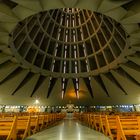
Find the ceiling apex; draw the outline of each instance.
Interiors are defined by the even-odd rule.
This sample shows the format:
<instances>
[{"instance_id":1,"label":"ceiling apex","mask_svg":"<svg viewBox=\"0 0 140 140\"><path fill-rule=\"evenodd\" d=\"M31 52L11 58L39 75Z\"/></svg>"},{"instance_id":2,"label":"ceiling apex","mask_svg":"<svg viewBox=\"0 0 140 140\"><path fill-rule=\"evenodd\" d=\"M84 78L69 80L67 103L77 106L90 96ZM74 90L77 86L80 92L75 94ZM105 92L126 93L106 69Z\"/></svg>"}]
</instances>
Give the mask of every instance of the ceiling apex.
<instances>
[{"instance_id":1,"label":"ceiling apex","mask_svg":"<svg viewBox=\"0 0 140 140\"><path fill-rule=\"evenodd\" d=\"M79 0L62 0L62 1L66 7L71 8L72 8L77 4Z\"/></svg>"}]
</instances>

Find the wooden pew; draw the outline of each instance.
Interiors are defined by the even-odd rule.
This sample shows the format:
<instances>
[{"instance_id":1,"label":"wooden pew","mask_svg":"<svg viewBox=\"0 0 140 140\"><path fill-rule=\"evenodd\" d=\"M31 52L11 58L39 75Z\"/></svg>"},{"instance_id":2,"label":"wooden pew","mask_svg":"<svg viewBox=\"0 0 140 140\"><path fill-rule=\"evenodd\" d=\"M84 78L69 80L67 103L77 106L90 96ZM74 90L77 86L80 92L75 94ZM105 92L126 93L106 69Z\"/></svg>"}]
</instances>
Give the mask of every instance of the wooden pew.
<instances>
[{"instance_id":1,"label":"wooden pew","mask_svg":"<svg viewBox=\"0 0 140 140\"><path fill-rule=\"evenodd\" d=\"M112 140L116 139L117 135L117 123L116 116L114 115L104 115L104 118L103 116L101 117L102 121L102 129L103 133L107 136Z\"/></svg>"},{"instance_id":2,"label":"wooden pew","mask_svg":"<svg viewBox=\"0 0 140 140\"><path fill-rule=\"evenodd\" d=\"M61 118L61 114L57 113L56 116L56 121L59 121Z\"/></svg>"},{"instance_id":3,"label":"wooden pew","mask_svg":"<svg viewBox=\"0 0 140 140\"><path fill-rule=\"evenodd\" d=\"M138 137L140 134L140 117L133 116L133 117L131 116L127 117L123 117L117 116L117 125L118 129L117 133L118 131L117 136L117 140L127 140L127 137L137 138L135 139L140 140Z\"/></svg>"},{"instance_id":4,"label":"wooden pew","mask_svg":"<svg viewBox=\"0 0 140 140\"><path fill-rule=\"evenodd\" d=\"M103 133L107 136L110 137L111 140L127 140L130 138L137 140L140 140L140 113L136 112L118 113L120 112L114 113L117 115L108 115L108 112L103 112L101 113L89 113L91 114L85 113L75 113L74 116L82 122L83 122L90 125L87 125L93 128L98 131L102 132Z\"/></svg>"},{"instance_id":5,"label":"wooden pew","mask_svg":"<svg viewBox=\"0 0 140 140\"><path fill-rule=\"evenodd\" d=\"M90 117L91 113L88 113L87 116L87 124L90 128Z\"/></svg>"},{"instance_id":6,"label":"wooden pew","mask_svg":"<svg viewBox=\"0 0 140 140\"><path fill-rule=\"evenodd\" d=\"M56 114L52 113L50 113L49 116L49 126L53 125L55 121L54 119Z\"/></svg>"},{"instance_id":7,"label":"wooden pew","mask_svg":"<svg viewBox=\"0 0 140 140\"><path fill-rule=\"evenodd\" d=\"M75 111L73 117L79 120L80 116L80 113L76 112Z\"/></svg>"},{"instance_id":8,"label":"wooden pew","mask_svg":"<svg viewBox=\"0 0 140 140\"><path fill-rule=\"evenodd\" d=\"M39 117L37 115L35 116L30 116L30 126L31 134L34 134L39 131L39 126L38 122L39 118L38 120Z\"/></svg>"},{"instance_id":9,"label":"wooden pew","mask_svg":"<svg viewBox=\"0 0 140 140\"><path fill-rule=\"evenodd\" d=\"M45 128L49 126L49 114L45 114L44 119L44 126Z\"/></svg>"},{"instance_id":10,"label":"wooden pew","mask_svg":"<svg viewBox=\"0 0 140 140\"><path fill-rule=\"evenodd\" d=\"M0 140L4 138L4 140L18 140L16 139L24 140L26 137L32 135L30 134L34 134L44 128L49 126L53 124L57 121L59 121L65 117L65 114L58 113L60 114L54 113L50 113L52 114L46 113L38 114L20 113L3 113L5 114L1 114L2 118L0 118ZM26 115L28 116L25 116Z\"/></svg>"},{"instance_id":11,"label":"wooden pew","mask_svg":"<svg viewBox=\"0 0 140 140\"><path fill-rule=\"evenodd\" d=\"M23 140L28 136L30 136L30 116L18 116L17 119L17 123L16 127L17 131L17 138L21 138L19 139Z\"/></svg>"},{"instance_id":12,"label":"wooden pew","mask_svg":"<svg viewBox=\"0 0 140 140\"><path fill-rule=\"evenodd\" d=\"M83 119L83 113L80 113L79 118L79 119L82 123Z\"/></svg>"},{"instance_id":13,"label":"wooden pew","mask_svg":"<svg viewBox=\"0 0 140 140\"><path fill-rule=\"evenodd\" d=\"M89 114L87 113L83 113L83 119L84 125L85 123L88 127L88 125L89 121L88 123L89 119L88 121Z\"/></svg>"},{"instance_id":14,"label":"wooden pew","mask_svg":"<svg viewBox=\"0 0 140 140\"><path fill-rule=\"evenodd\" d=\"M4 118L0 119L0 140L1 138L1 137L5 137L5 140L17 140L16 135L16 123L17 117L16 116L14 117L8 118Z\"/></svg>"},{"instance_id":15,"label":"wooden pew","mask_svg":"<svg viewBox=\"0 0 140 140\"><path fill-rule=\"evenodd\" d=\"M90 114L89 119L89 127L94 128L94 114Z\"/></svg>"},{"instance_id":16,"label":"wooden pew","mask_svg":"<svg viewBox=\"0 0 140 140\"><path fill-rule=\"evenodd\" d=\"M106 132L106 127L107 123L106 119L106 115L100 115L100 122L101 120L100 125L101 129L100 127L101 132L105 134Z\"/></svg>"},{"instance_id":17,"label":"wooden pew","mask_svg":"<svg viewBox=\"0 0 140 140\"><path fill-rule=\"evenodd\" d=\"M102 129L101 123L101 119L100 115L94 115L93 117L94 121L93 119L94 123L94 127L96 131L100 131L101 133L101 127Z\"/></svg>"},{"instance_id":18,"label":"wooden pew","mask_svg":"<svg viewBox=\"0 0 140 140\"><path fill-rule=\"evenodd\" d=\"M40 115L39 114L38 119L39 130L42 130L44 128L45 116L46 115Z\"/></svg>"}]
</instances>

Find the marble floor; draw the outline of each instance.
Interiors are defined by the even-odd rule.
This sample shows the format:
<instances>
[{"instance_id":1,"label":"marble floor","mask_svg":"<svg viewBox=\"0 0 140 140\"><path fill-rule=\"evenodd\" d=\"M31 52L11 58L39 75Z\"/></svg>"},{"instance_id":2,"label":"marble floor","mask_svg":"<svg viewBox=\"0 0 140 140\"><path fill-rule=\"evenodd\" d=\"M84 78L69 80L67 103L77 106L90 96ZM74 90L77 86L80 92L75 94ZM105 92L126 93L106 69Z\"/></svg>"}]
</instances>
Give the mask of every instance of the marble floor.
<instances>
[{"instance_id":1,"label":"marble floor","mask_svg":"<svg viewBox=\"0 0 140 140\"><path fill-rule=\"evenodd\" d=\"M80 124L81 123L76 120L71 118L66 118L57 125L43 131L36 133L38 134L33 135L25 140L110 140L109 138L103 135L103 134L96 131L94 131L94 130Z\"/></svg>"}]
</instances>

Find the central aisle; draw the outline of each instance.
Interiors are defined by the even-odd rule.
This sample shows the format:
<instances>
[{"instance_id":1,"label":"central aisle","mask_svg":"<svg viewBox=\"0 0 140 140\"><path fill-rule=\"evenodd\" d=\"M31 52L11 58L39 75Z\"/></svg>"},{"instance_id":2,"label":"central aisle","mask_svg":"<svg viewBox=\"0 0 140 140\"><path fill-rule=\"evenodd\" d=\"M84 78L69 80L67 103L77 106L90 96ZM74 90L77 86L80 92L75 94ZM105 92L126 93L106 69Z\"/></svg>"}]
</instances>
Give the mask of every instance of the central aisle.
<instances>
[{"instance_id":1,"label":"central aisle","mask_svg":"<svg viewBox=\"0 0 140 140\"><path fill-rule=\"evenodd\" d=\"M96 131L94 131L94 130L80 124L77 120L69 118L66 118L57 125L55 126L40 132L26 139L27 140L110 140L110 139L103 135L103 134Z\"/></svg>"}]
</instances>

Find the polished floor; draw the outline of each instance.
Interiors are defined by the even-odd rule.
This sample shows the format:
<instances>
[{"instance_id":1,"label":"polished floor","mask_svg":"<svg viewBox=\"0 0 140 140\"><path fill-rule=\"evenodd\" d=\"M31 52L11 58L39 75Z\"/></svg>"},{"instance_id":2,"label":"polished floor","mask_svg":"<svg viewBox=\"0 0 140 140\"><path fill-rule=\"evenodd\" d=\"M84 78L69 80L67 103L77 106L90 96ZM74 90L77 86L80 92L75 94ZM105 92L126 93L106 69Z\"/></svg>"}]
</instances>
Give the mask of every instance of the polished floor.
<instances>
[{"instance_id":1,"label":"polished floor","mask_svg":"<svg viewBox=\"0 0 140 140\"><path fill-rule=\"evenodd\" d=\"M71 118L72 117L68 117L62 121L57 125L45 130L38 133L26 139L27 140L110 140L110 139L103 135L103 134L96 131L94 131L94 130L82 125L76 120Z\"/></svg>"}]
</instances>

